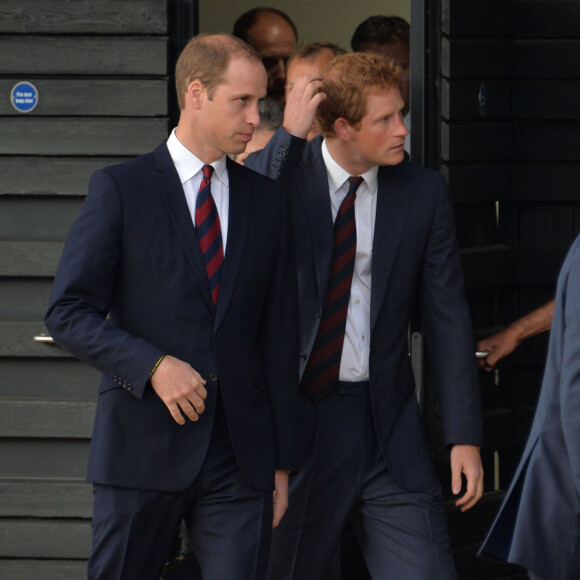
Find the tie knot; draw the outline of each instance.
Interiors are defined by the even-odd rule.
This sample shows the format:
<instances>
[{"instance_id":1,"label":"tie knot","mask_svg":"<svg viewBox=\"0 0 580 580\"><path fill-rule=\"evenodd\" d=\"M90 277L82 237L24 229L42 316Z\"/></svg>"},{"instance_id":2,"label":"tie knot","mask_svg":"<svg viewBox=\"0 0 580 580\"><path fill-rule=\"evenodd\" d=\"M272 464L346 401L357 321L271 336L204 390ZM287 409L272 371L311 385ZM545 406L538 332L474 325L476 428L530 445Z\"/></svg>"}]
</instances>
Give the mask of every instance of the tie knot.
<instances>
[{"instance_id":1,"label":"tie knot","mask_svg":"<svg viewBox=\"0 0 580 580\"><path fill-rule=\"evenodd\" d=\"M360 176L351 176L348 178L349 184L349 193L355 193L357 189L361 182L362 184L363 178Z\"/></svg>"},{"instance_id":2,"label":"tie knot","mask_svg":"<svg viewBox=\"0 0 580 580\"><path fill-rule=\"evenodd\" d=\"M214 167L210 165L204 165L202 168L204 178L209 179L210 179L214 171Z\"/></svg>"}]
</instances>

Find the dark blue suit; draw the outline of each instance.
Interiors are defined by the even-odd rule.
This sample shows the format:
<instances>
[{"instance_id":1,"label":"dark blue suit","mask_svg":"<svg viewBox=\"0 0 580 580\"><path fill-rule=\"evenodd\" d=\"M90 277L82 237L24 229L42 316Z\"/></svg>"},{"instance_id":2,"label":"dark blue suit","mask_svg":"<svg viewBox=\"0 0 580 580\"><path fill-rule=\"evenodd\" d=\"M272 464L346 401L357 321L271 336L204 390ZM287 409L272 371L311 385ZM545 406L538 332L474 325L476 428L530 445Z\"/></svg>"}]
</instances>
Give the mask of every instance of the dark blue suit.
<instances>
[{"instance_id":1,"label":"dark blue suit","mask_svg":"<svg viewBox=\"0 0 580 580\"><path fill-rule=\"evenodd\" d=\"M429 446L418 410L407 337L409 324L416 298L420 301L428 349L437 385L445 443L481 445L481 415L470 319L465 300L459 253L455 239L453 215L444 180L440 175L404 161L400 165L379 168L377 201L372 260L370 371L370 385L359 410L363 427L353 425L348 435L349 408L343 412L315 405L304 394L300 403L304 437L320 437L315 424L325 416L336 431L328 438L341 441L352 450L353 457L361 454L351 439L368 437L369 427L377 448L365 450L367 464L376 467L374 453L382 459L384 472L406 491L433 485L436 479ZM303 372L315 338L329 278L333 246L333 225L326 168L321 153L321 138L306 143L280 129L265 150L249 156L245 165L288 184L291 195L299 278L300 348ZM356 482L350 482L342 488L329 476L326 488L313 491L311 504L302 506L305 514L330 497L326 515L321 514L318 519L327 519L331 526L343 527L357 505L358 495L346 497ZM290 531L291 515L274 535L276 543L283 544L294 534L303 534L308 526L303 519ZM321 454L315 469L320 472L333 461L316 442L313 455ZM333 520L332 514L347 502L343 520ZM291 482L289 514L294 512L297 503ZM294 570L294 579L308 578L298 562ZM310 547L309 560L320 548L322 539ZM329 542L337 543L337 533L329 532ZM354 469L334 466L329 468L349 472ZM295 558L274 553L271 558ZM296 551L308 553L308 546L302 546ZM346 387L345 397L351 396ZM339 407L338 397L333 405Z\"/></svg>"},{"instance_id":2,"label":"dark blue suit","mask_svg":"<svg viewBox=\"0 0 580 580\"><path fill-rule=\"evenodd\" d=\"M216 309L211 299L206 271L180 181L165 143L150 154L97 172L91 180L87 200L67 239L45 322L56 342L103 373L100 388L88 469L88 480L96 484L159 492L181 492L193 484L207 463L216 409L223 409L218 422L228 441L231 437L237 465L250 487L272 496L275 468L294 468L294 411L297 375L295 322L296 318L295 262L287 200L278 184L228 160L229 188L229 228L219 301ZM206 410L198 421L179 426L147 381L151 370L162 353L186 361L207 380ZM228 526L227 512L221 524Z\"/></svg>"},{"instance_id":3,"label":"dark blue suit","mask_svg":"<svg viewBox=\"0 0 580 580\"><path fill-rule=\"evenodd\" d=\"M558 281L555 306L543 383L533 424L521 459L501 507L479 553L488 553L523 567L549 580L575 580L580 578L580 238L577 238L563 264Z\"/></svg>"}]
</instances>

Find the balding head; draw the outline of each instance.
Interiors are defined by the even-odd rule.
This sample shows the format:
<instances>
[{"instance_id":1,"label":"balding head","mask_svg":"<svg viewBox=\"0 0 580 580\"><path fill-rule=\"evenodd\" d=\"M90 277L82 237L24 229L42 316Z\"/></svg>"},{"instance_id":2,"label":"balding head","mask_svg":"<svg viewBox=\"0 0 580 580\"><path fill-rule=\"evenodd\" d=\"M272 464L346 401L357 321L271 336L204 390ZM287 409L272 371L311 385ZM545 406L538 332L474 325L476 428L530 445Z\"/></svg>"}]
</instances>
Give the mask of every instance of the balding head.
<instances>
[{"instance_id":1,"label":"balding head","mask_svg":"<svg viewBox=\"0 0 580 580\"><path fill-rule=\"evenodd\" d=\"M244 40L254 47L261 57L268 74L268 94L277 98L283 98L286 75L286 61L296 47L297 41L297 31L289 17L279 10L268 8L256 8L244 14L236 21L233 34Z\"/></svg>"}]
</instances>

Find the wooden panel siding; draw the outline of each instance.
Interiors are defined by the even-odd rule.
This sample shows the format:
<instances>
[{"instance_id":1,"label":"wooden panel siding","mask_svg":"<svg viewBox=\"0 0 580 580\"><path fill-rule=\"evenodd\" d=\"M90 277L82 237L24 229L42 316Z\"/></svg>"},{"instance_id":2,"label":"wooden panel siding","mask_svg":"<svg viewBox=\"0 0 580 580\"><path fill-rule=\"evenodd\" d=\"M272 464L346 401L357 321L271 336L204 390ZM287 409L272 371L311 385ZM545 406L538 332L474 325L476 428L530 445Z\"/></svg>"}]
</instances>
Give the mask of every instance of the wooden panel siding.
<instances>
[{"instance_id":1,"label":"wooden panel siding","mask_svg":"<svg viewBox=\"0 0 580 580\"><path fill-rule=\"evenodd\" d=\"M54 276L63 247L63 242L2 241L0 244L0 270L3 276L24 276L47 277Z\"/></svg>"},{"instance_id":2,"label":"wooden panel siding","mask_svg":"<svg viewBox=\"0 0 580 580\"><path fill-rule=\"evenodd\" d=\"M433 130L437 136L433 158L447 178L455 208L467 293L475 334L474 341L489 336L552 298L557 274L571 242L580 231L580 98L580 3L576 0L440 0L428 3L430 11L442 16L433 28L440 57L432 66L435 87L440 83L440 108L434 107ZM530 426L541 382L546 353L546 335L527 340L511 355L502 360L494 373L480 373L484 419L485 444L482 450L486 491L499 487L484 510L474 510L450 520L450 533L460 579L498 579L523 578L526 573L516 568L482 561L474 556L487 531L518 460ZM485 86L485 111L480 110L480 87ZM450 485L443 479L444 490Z\"/></svg>"},{"instance_id":3,"label":"wooden panel siding","mask_svg":"<svg viewBox=\"0 0 580 580\"><path fill-rule=\"evenodd\" d=\"M166 53L168 45L165 37L66 37L22 36L9 35L0 37L0 52L3 56L2 61L3 74L27 76L49 72L53 75L164 75L168 74Z\"/></svg>"},{"instance_id":4,"label":"wooden panel siding","mask_svg":"<svg viewBox=\"0 0 580 580\"><path fill-rule=\"evenodd\" d=\"M0 559L0 577L12 580L29 580L33 579L52 580L84 580L86 577L86 562L79 560L50 560L22 559L18 560Z\"/></svg>"},{"instance_id":5,"label":"wooden panel siding","mask_svg":"<svg viewBox=\"0 0 580 580\"><path fill-rule=\"evenodd\" d=\"M157 0L86 0L80 1L62 0L3 0L0 6L0 33L70 34L73 30L77 34L165 34L167 30L167 14L165 2Z\"/></svg>"},{"instance_id":6,"label":"wooden panel siding","mask_svg":"<svg viewBox=\"0 0 580 580\"><path fill-rule=\"evenodd\" d=\"M90 555L91 537L90 521L76 521L58 520L54 521L30 520L12 520L0 521L0 557L39 558L86 558Z\"/></svg>"},{"instance_id":7,"label":"wooden panel siding","mask_svg":"<svg viewBox=\"0 0 580 580\"><path fill-rule=\"evenodd\" d=\"M0 240L21 241L62 241L67 234L73 221L77 216L85 197L63 197L56 199L38 198L31 196L20 196L18 197L0 197Z\"/></svg>"},{"instance_id":8,"label":"wooden panel siding","mask_svg":"<svg viewBox=\"0 0 580 580\"><path fill-rule=\"evenodd\" d=\"M40 517L44 518L53 517L81 517L90 518L92 509L92 489L82 480L69 480L55 481L48 479L33 479L17 480L5 479L0 481L0 496L4 501L0 502L0 517L17 517L25 511L32 517Z\"/></svg>"},{"instance_id":9,"label":"wooden panel siding","mask_svg":"<svg viewBox=\"0 0 580 580\"><path fill-rule=\"evenodd\" d=\"M3 459L0 463L0 478L22 479L35 478L66 479L85 479L88 458L89 440L73 439L60 440L56 439L33 439L29 440L9 438L11 439L0 439L0 455ZM29 515L23 512L23 516Z\"/></svg>"},{"instance_id":10,"label":"wooden panel siding","mask_svg":"<svg viewBox=\"0 0 580 580\"><path fill-rule=\"evenodd\" d=\"M60 157L22 156L0 156L0 195L38 196L43 195L52 196L85 196L90 176L98 169L116 163L121 163L130 157L92 157L86 158Z\"/></svg>"},{"instance_id":11,"label":"wooden panel siding","mask_svg":"<svg viewBox=\"0 0 580 580\"><path fill-rule=\"evenodd\" d=\"M49 338L43 320L64 241L86 195L90 176L98 169L150 151L167 138L175 109L172 76L178 46L190 38L194 22L187 22L185 0L172 0L171 19L166 0L1 0L0 5L0 51L2 63L0 82L0 247L0 577L15 580L80 580L86 577L86 561L90 552L92 487L84 481L100 374L56 345L34 340L38 336ZM38 105L27 114L13 109L9 97L12 88L22 80L34 84L38 92Z\"/></svg>"},{"instance_id":12,"label":"wooden panel siding","mask_svg":"<svg viewBox=\"0 0 580 580\"><path fill-rule=\"evenodd\" d=\"M17 358L0 358L0 392L7 397L34 398L41 396L48 396L56 399L67 400L96 398L100 375L98 371L71 357L69 358L46 358L24 361ZM30 330L34 333L40 330L47 332L44 328L35 327ZM32 343L34 335L27 334L28 342Z\"/></svg>"},{"instance_id":13,"label":"wooden panel siding","mask_svg":"<svg viewBox=\"0 0 580 580\"><path fill-rule=\"evenodd\" d=\"M2 320L0 323L0 357L16 357L23 358L23 364L31 364L28 358L64 358L73 357L69 353L58 346L54 344L49 344L35 341L33 337L40 336L48 336L47 331L42 321L36 321ZM98 384L96 381L94 387L96 392Z\"/></svg>"},{"instance_id":14,"label":"wooden panel siding","mask_svg":"<svg viewBox=\"0 0 580 580\"><path fill-rule=\"evenodd\" d=\"M451 121L500 119L510 117L512 104L512 88L509 80L498 81L494 80L480 79L476 81L452 82L446 79L442 81L441 92L441 115L447 120ZM482 109L480 102L483 89L485 92L485 108Z\"/></svg>"},{"instance_id":15,"label":"wooden panel siding","mask_svg":"<svg viewBox=\"0 0 580 580\"><path fill-rule=\"evenodd\" d=\"M0 141L0 155L19 154L28 153L32 155L93 155L97 156L110 155L134 156L150 151L168 136L167 120L163 118L123 118L119 119L107 118L53 118L29 117L24 119L8 117L1 120L2 139Z\"/></svg>"},{"instance_id":16,"label":"wooden panel siding","mask_svg":"<svg viewBox=\"0 0 580 580\"><path fill-rule=\"evenodd\" d=\"M21 400L4 397L0 409L0 437L33 438L49 437L54 438L90 438L96 406L96 401L32 400ZM27 421L22 421L21 417L26 417Z\"/></svg>"},{"instance_id":17,"label":"wooden panel siding","mask_svg":"<svg viewBox=\"0 0 580 580\"><path fill-rule=\"evenodd\" d=\"M2 278L0 281L0 320L42 320L49 299L52 286L52 279L44 279L44 280L16 277L18 278Z\"/></svg>"},{"instance_id":18,"label":"wooden panel siding","mask_svg":"<svg viewBox=\"0 0 580 580\"><path fill-rule=\"evenodd\" d=\"M168 116L168 88L166 79L79 79L31 77L27 75L26 80L32 83L37 89L40 96L37 107L26 116L90 116L135 117ZM9 94L12 88L22 77L0 78L0 94L5 95ZM8 99L2 99L0 103L0 116L20 116L21 114L14 109Z\"/></svg>"}]
</instances>

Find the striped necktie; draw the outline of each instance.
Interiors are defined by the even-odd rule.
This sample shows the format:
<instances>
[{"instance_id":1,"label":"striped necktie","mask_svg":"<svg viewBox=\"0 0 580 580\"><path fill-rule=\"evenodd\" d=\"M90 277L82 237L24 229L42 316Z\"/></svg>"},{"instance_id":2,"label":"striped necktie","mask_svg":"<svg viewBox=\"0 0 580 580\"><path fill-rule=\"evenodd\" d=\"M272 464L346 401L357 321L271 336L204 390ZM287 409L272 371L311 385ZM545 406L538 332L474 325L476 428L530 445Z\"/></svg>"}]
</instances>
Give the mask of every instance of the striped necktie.
<instances>
[{"instance_id":1,"label":"striped necktie","mask_svg":"<svg viewBox=\"0 0 580 580\"><path fill-rule=\"evenodd\" d=\"M353 276L356 253L356 227L354 206L357 188L363 180L361 176L350 176L349 181L349 190L339 208L334 226L334 246L331 273L320 324L311 354L301 384L314 401L319 401L335 389L338 379L346 326L347 314Z\"/></svg>"},{"instance_id":2,"label":"striped necktie","mask_svg":"<svg viewBox=\"0 0 580 580\"><path fill-rule=\"evenodd\" d=\"M224 257L220 221L216 206L211 191L211 178L214 168L210 165L203 165L203 176L196 202L195 215L196 230L199 243L204 260L210 286L213 303L217 305Z\"/></svg>"}]
</instances>

